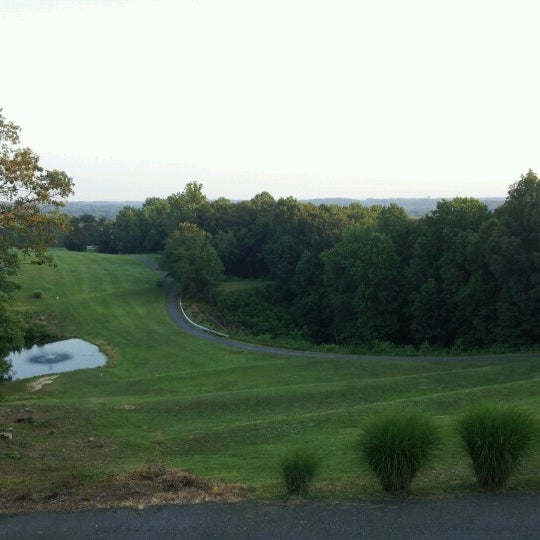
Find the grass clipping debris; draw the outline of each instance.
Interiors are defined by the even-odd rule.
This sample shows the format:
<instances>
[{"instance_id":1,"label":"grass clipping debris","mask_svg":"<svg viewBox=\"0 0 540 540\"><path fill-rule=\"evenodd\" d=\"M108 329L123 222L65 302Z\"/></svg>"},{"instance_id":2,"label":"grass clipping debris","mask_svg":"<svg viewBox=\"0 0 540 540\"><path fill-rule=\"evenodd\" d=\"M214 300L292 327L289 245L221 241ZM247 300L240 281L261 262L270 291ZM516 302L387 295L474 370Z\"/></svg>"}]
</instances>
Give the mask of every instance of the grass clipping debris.
<instances>
[{"instance_id":1,"label":"grass clipping debris","mask_svg":"<svg viewBox=\"0 0 540 540\"><path fill-rule=\"evenodd\" d=\"M50 510L63 511L91 508L108 508L129 507L141 509L152 505L211 502L236 502L246 498L247 488L240 484L223 484L176 469L149 467L128 474L120 475L110 475L97 482L91 481L77 474L72 474L41 489L3 489L0 496L1 513L33 512Z\"/></svg>"}]
</instances>

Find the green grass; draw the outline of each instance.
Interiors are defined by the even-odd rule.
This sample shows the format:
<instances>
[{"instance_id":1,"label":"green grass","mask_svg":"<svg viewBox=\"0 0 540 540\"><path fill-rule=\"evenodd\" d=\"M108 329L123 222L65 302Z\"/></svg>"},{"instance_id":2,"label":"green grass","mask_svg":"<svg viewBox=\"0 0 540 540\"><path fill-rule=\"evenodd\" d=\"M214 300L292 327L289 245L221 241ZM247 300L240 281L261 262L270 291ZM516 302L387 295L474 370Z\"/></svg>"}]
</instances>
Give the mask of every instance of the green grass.
<instances>
[{"instance_id":1,"label":"green grass","mask_svg":"<svg viewBox=\"0 0 540 540\"><path fill-rule=\"evenodd\" d=\"M99 345L112 359L107 367L63 374L37 392L28 393L25 380L8 383L1 388L0 419L4 429L11 425L15 428L12 446L0 450L0 470L3 486L21 486L28 482L37 484L69 474L88 476L134 470L150 462L158 462L217 480L246 483L257 497L279 497L282 491L279 469L280 457L296 447L310 448L321 457L321 467L310 493L316 497L369 497L380 493L377 481L357 459L355 446L363 426L375 414L412 407L433 416L441 435L441 451L412 483L413 493L434 494L475 489L474 476L455 432L455 420L465 407L488 399L515 404L537 415L540 403L540 358L453 361L442 358L431 361L405 361L303 358L252 353L208 343L178 330L165 314L164 289L156 286L156 273L131 257L56 251L57 269L23 265L17 299L21 307L47 319L57 335L84 338ZM526 489L540 489L540 442L536 441L531 452L511 480L510 486ZM29 407L36 419L33 424L13 424L17 412ZM37 287L44 293L39 300L32 296ZM22 456L16 461L5 454L15 452Z\"/></svg>"}]
</instances>

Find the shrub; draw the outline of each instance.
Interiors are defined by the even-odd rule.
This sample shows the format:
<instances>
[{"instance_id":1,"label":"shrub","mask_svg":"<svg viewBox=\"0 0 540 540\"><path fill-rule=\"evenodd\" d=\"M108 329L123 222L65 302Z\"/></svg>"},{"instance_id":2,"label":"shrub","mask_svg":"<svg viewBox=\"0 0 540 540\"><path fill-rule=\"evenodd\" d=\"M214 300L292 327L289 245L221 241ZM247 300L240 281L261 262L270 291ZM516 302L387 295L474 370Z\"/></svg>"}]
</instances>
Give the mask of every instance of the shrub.
<instances>
[{"instance_id":1,"label":"shrub","mask_svg":"<svg viewBox=\"0 0 540 540\"><path fill-rule=\"evenodd\" d=\"M25 343L29 343L44 342L49 338L53 337L46 323L45 319L41 320L36 321L32 320L29 321L25 330Z\"/></svg>"},{"instance_id":2,"label":"shrub","mask_svg":"<svg viewBox=\"0 0 540 540\"><path fill-rule=\"evenodd\" d=\"M37 290L33 292L33 297L37 299L41 299L43 296L43 292L41 290Z\"/></svg>"},{"instance_id":3,"label":"shrub","mask_svg":"<svg viewBox=\"0 0 540 540\"><path fill-rule=\"evenodd\" d=\"M472 461L474 472L480 487L491 490L497 490L505 487L509 477L515 469L519 461L527 450L533 439L535 428L533 420L529 414L514 407L493 405L483 405L472 409L461 417L458 424L460 436Z\"/></svg>"},{"instance_id":4,"label":"shrub","mask_svg":"<svg viewBox=\"0 0 540 540\"><path fill-rule=\"evenodd\" d=\"M365 463L376 475L383 489L388 492L408 491L411 482L418 471L428 460L435 446L437 439L436 429L431 419L423 414L411 411L405 411L376 417L369 422L365 428L359 447L361 455Z\"/></svg>"},{"instance_id":5,"label":"shrub","mask_svg":"<svg viewBox=\"0 0 540 540\"><path fill-rule=\"evenodd\" d=\"M302 449L297 449L285 455L281 461L281 469L287 492L288 495L307 495L311 482L319 467L319 459L315 453Z\"/></svg>"},{"instance_id":6,"label":"shrub","mask_svg":"<svg viewBox=\"0 0 540 540\"><path fill-rule=\"evenodd\" d=\"M221 317L226 321L228 327L240 327L245 333L257 336L267 335L272 338L287 336L294 326L294 322L288 302L283 296L283 291L275 284L265 284L265 285L222 292L218 293L217 304Z\"/></svg>"}]
</instances>

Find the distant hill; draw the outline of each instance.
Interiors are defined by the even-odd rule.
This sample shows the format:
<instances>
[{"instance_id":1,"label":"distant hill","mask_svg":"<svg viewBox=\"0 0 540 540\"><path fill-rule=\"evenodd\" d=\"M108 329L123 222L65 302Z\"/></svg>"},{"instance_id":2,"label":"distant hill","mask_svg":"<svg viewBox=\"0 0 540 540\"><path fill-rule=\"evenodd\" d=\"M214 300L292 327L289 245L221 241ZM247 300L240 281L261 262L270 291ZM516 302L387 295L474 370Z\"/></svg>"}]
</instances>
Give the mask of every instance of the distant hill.
<instances>
[{"instance_id":1,"label":"distant hill","mask_svg":"<svg viewBox=\"0 0 540 540\"><path fill-rule=\"evenodd\" d=\"M369 206L378 205L387 206L394 203L402 207L411 217L420 217L434 210L441 198L390 198L378 199L374 198L362 199L340 198L322 198L318 199L305 199L300 202L318 205L324 204L331 205L347 206L353 203L359 203L365 206ZM143 201L75 201L73 202L68 202L64 208L64 212L69 215L78 216L85 214L90 214L97 218L104 217L108 219L114 219L120 210L126 206L130 206L136 208L142 208ZM491 210L503 204L506 198L502 197L491 197L489 198L480 198L488 207Z\"/></svg>"}]
</instances>

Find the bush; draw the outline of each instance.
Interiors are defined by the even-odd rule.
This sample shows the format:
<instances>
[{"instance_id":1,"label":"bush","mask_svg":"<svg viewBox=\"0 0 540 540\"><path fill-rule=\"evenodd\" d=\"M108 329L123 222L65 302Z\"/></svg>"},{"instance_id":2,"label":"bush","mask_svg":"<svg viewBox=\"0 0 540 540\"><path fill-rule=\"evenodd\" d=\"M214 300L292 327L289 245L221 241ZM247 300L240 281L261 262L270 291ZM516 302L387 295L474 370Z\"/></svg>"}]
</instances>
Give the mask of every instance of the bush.
<instances>
[{"instance_id":1,"label":"bush","mask_svg":"<svg viewBox=\"0 0 540 540\"><path fill-rule=\"evenodd\" d=\"M369 422L365 428L359 447L361 455L365 463L376 475L383 489L388 492L395 492L408 491L411 482L418 471L428 460L435 446L437 439L436 429L431 419L423 414L411 411L406 411L376 417Z\"/></svg>"},{"instance_id":2,"label":"bush","mask_svg":"<svg viewBox=\"0 0 540 540\"><path fill-rule=\"evenodd\" d=\"M37 299L41 299L43 296L43 292L41 290L37 290L33 292L33 297Z\"/></svg>"},{"instance_id":3,"label":"bush","mask_svg":"<svg viewBox=\"0 0 540 540\"><path fill-rule=\"evenodd\" d=\"M222 290L217 297L217 306L221 318L226 322L226 326L240 328L247 334L255 336L262 336L267 335L272 338L289 336L290 330L295 327L288 301L284 298L283 291L274 283L235 290Z\"/></svg>"},{"instance_id":4,"label":"bush","mask_svg":"<svg viewBox=\"0 0 540 540\"><path fill-rule=\"evenodd\" d=\"M507 406L489 405L482 405L471 410L462 416L458 424L460 436L472 461L474 472L480 487L491 490L498 490L505 487L509 477L532 442L535 429L532 417L527 413L516 408Z\"/></svg>"},{"instance_id":5,"label":"bush","mask_svg":"<svg viewBox=\"0 0 540 540\"><path fill-rule=\"evenodd\" d=\"M281 461L281 469L287 492L288 495L307 495L311 482L319 467L319 460L315 453L302 449L297 449L285 455Z\"/></svg>"}]
</instances>

